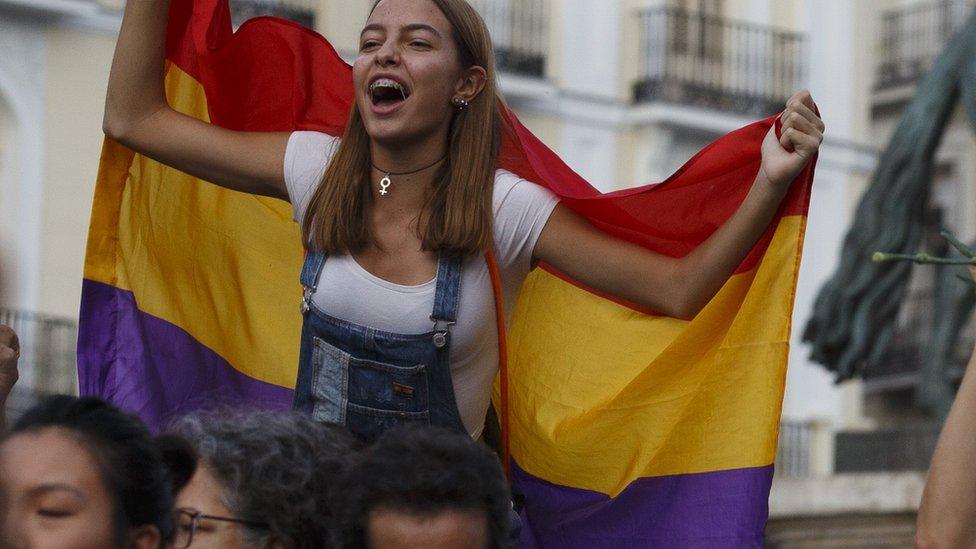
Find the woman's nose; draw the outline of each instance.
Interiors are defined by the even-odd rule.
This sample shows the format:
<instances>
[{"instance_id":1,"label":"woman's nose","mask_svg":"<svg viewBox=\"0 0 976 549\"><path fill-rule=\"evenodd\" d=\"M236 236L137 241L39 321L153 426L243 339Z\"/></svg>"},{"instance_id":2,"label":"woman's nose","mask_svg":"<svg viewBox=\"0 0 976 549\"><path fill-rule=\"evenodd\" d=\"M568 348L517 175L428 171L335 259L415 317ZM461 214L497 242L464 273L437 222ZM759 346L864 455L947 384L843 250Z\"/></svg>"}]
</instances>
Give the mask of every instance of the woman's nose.
<instances>
[{"instance_id":1,"label":"woman's nose","mask_svg":"<svg viewBox=\"0 0 976 549\"><path fill-rule=\"evenodd\" d=\"M386 41L376 52L375 60L378 65L383 66L389 66L397 64L399 60L399 53L396 47L393 43L393 41Z\"/></svg>"}]
</instances>

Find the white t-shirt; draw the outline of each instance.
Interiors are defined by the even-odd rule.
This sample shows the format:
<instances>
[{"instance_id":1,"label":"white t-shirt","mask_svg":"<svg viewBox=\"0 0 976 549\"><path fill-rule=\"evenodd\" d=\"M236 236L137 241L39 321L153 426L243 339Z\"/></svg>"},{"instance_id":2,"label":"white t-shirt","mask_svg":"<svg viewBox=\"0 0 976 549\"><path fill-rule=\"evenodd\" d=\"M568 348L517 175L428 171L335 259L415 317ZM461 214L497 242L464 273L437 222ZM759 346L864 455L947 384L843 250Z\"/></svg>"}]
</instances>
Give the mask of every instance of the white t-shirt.
<instances>
[{"instance_id":1,"label":"white t-shirt","mask_svg":"<svg viewBox=\"0 0 976 549\"><path fill-rule=\"evenodd\" d=\"M464 260L457 322L453 327L450 353L451 371L456 400L463 423L473 438L480 437L490 399L491 387L498 365L498 345L492 284L484 256L475 256ZM312 300L317 308L336 318L390 332L405 334L426 333L432 329L430 318L434 303L435 279L415 287L395 284L375 276L364 269L350 255L333 255L327 260ZM535 244L558 200L553 193L541 186L522 179L507 171L496 170L493 197L495 251L501 277L506 319L510 324L512 311L522 283L530 270ZM323 133L302 131L290 134L285 156L284 175L295 218L301 224L312 192L319 183L338 144L339 139Z\"/></svg>"}]
</instances>

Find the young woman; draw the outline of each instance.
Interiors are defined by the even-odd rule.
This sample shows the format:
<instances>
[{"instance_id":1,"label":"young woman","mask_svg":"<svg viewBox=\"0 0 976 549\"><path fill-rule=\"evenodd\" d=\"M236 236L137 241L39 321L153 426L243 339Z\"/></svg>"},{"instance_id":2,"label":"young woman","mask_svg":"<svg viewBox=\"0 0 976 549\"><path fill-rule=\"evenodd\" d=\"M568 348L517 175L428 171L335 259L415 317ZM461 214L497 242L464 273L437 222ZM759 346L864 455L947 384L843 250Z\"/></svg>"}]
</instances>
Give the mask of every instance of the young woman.
<instances>
[{"instance_id":1,"label":"young woman","mask_svg":"<svg viewBox=\"0 0 976 549\"><path fill-rule=\"evenodd\" d=\"M0 493L4 506L0 545L5 548L78 548L156 549L166 546L174 532L172 472L159 447L141 422L98 399L54 396L26 412L0 442Z\"/></svg>"},{"instance_id":2,"label":"young woman","mask_svg":"<svg viewBox=\"0 0 976 549\"><path fill-rule=\"evenodd\" d=\"M824 127L807 92L795 94L783 114L781 139L770 132L762 147L762 166L742 207L708 241L683 258L669 258L606 235L563 206L547 190L496 168L500 128L494 61L489 34L479 15L463 0L379 0L361 33L359 56L354 65L355 102L345 135L339 140L320 133L242 133L219 128L182 115L167 106L162 84L164 35L168 1L131 0L127 6L109 84L104 126L107 134L140 153L227 188L290 200L309 252L302 274L305 319L295 405L319 419L341 422L368 439L397 422L418 420L480 436L497 362L492 288L483 252L492 248L500 268L506 313L510 313L520 285L535 261L544 261L591 287L675 317L692 318L717 292L769 224L791 182L817 152Z\"/></svg>"}]
</instances>

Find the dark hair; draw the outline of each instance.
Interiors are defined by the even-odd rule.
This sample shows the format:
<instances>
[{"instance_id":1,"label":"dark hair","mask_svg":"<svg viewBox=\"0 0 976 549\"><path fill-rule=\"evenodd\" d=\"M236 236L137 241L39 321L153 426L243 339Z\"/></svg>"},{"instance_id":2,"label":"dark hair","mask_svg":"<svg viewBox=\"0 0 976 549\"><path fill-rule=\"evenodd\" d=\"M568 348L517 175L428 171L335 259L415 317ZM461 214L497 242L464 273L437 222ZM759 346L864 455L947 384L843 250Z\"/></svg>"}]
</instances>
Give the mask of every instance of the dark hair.
<instances>
[{"instance_id":1,"label":"dark hair","mask_svg":"<svg viewBox=\"0 0 976 549\"><path fill-rule=\"evenodd\" d=\"M170 472L174 495L178 494L191 480L196 470L198 457L191 443L182 436L170 433L165 433L156 437L156 445L160 450L165 464Z\"/></svg>"},{"instance_id":2,"label":"dark hair","mask_svg":"<svg viewBox=\"0 0 976 549\"><path fill-rule=\"evenodd\" d=\"M119 547L124 546L131 528L152 525L158 529L164 542L171 540L175 531L174 500L172 478L160 451L148 429L140 420L97 398L56 395L45 399L25 413L5 436L5 440L17 434L37 432L49 428L66 430L74 435L91 454L98 466L101 479L114 501L115 517L113 527Z\"/></svg>"},{"instance_id":3,"label":"dark hair","mask_svg":"<svg viewBox=\"0 0 976 549\"><path fill-rule=\"evenodd\" d=\"M266 524L267 529L242 524L247 546L262 547L271 541L277 541L290 548L321 547L327 544L333 529L333 503L338 479L356 451L356 440L341 426L316 422L307 416L265 411L225 411L197 412L176 420L169 430L186 438L193 446L204 466L210 470L223 488L221 499L236 518Z\"/></svg>"},{"instance_id":4,"label":"dark hair","mask_svg":"<svg viewBox=\"0 0 976 549\"><path fill-rule=\"evenodd\" d=\"M468 436L433 427L421 428L402 426L386 431L348 471L342 482L341 526L336 544L340 547L366 547L366 531L370 513L379 508L399 510L418 515L432 515L445 510L480 511L485 513L489 533L488 547L504 548L509 534L511 501L506 481L497 456L486 447L474 441Z\"/></svg>"}]
</instances>

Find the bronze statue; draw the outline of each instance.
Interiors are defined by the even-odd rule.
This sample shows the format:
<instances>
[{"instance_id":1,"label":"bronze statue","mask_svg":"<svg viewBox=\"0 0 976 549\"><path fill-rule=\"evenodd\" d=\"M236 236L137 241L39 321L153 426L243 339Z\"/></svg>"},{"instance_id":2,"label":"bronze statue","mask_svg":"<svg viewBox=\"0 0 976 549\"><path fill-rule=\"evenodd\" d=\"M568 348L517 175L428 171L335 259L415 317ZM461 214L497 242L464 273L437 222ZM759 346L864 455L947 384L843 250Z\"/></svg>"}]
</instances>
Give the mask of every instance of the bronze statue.
<instances>
[{"instance_id":1,"label":"bronze statue","mask_svg":"<svg viewBox=\"0 0 976 549\"><path fill-rule=\"evenodd\" d=\"M933 173L934 155L952 113L961 99L972 124L976 129L976 17L975 13L948 44L918 87L916 96L909 103L890 142L882 155L869 187L857 208L854 223L845 238L840 266L818 295L812 316L804 331L804 340L812 344L812 359L834 371L838 382L860 375L882 361L894 334L896 317L905 296L912 264L908 262L873 262L872 255L879 250L913 255L922 241ZM916 402L928 414L943 417L952 401L953 391L946 373L956 342L976 299L971 286L961 284L954 278L958 274L967 275L963 267L941 263L936 279L935 314L930 343L923 356Z\"/></svg>"}]
</instances>

